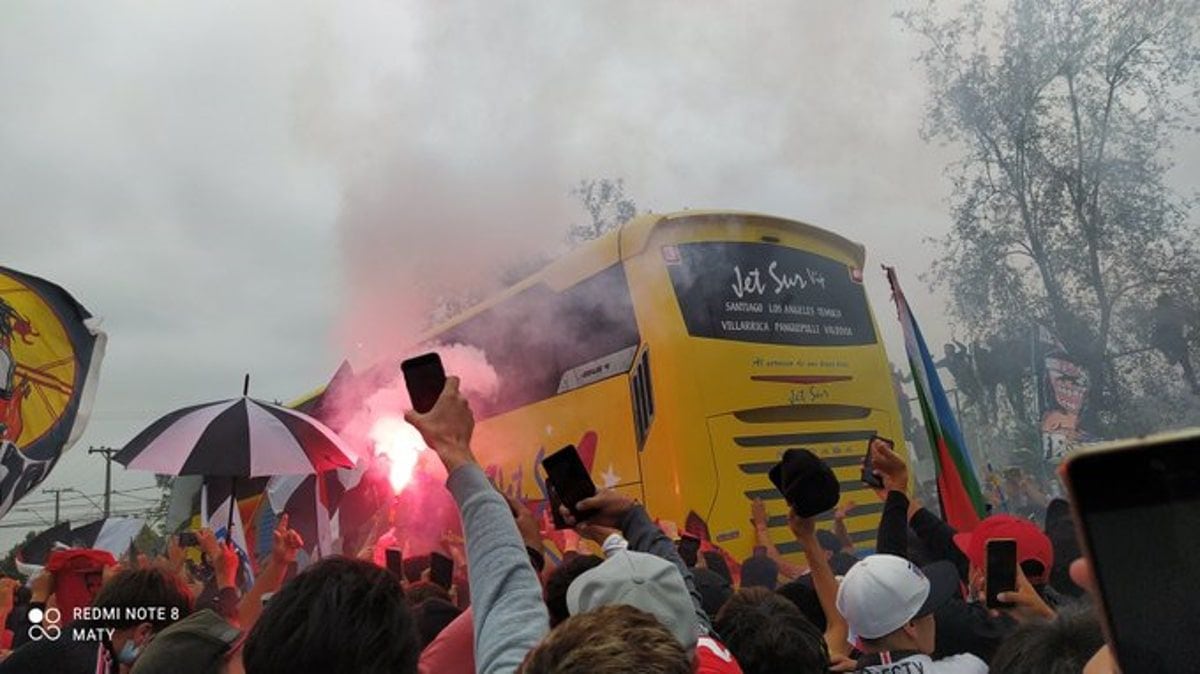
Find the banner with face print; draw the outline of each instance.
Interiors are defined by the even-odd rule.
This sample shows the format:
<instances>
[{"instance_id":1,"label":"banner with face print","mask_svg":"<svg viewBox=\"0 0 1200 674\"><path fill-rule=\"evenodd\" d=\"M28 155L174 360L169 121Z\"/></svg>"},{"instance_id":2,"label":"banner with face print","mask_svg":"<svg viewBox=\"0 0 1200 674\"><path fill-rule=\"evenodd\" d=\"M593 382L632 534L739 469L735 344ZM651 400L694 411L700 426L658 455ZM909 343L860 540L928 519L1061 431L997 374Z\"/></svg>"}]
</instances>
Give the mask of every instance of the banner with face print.
<instances>
[{"instance_id":1,"label":"banner with face print","mask_svg":"<svg viewBox=\"0 0 1200 674\"><path fill-rule=\"evenodd\" d=\"M45 479L60 457L81 436L89 416L105 345L105 335L94 327L91 314L61 287L43 279L0 267L0 517Z\"/></svg>"}]
</instances>

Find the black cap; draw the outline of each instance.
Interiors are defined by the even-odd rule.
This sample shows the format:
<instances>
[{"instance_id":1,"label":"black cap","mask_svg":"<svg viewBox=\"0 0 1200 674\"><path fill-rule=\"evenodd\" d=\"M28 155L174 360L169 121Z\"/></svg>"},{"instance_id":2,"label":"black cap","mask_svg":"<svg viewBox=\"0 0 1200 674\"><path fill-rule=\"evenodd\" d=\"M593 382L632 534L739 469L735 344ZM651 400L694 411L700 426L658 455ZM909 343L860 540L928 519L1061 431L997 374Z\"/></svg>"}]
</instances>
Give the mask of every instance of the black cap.
<instances>
[{"instance_id":1,"label":"black cap","mask_svg":"<svg viewBox=\"0 0 1200 674\"><path fill-rule=\"evenodd\" d=\"M950 561L942 560L920 568L930 583L930 592L915 617L921 617L931 614L940 608L953 597L960 593L960 582L957 568Z\"/></svg>"},{"instance_id":2,"label":"black cap","mask_svg":"<svg viewBox=\"0 0 1200 674\"><path fill-rule=\"evenodd\" d=\"M769 475L770 480L781 493L791 508L801 517L812 517L835 507L840 495L840 484L830 468L819 458L809 450L801 448L793 448L785 451L779 463L770 470Z\"/></svg>"}]
</instances>

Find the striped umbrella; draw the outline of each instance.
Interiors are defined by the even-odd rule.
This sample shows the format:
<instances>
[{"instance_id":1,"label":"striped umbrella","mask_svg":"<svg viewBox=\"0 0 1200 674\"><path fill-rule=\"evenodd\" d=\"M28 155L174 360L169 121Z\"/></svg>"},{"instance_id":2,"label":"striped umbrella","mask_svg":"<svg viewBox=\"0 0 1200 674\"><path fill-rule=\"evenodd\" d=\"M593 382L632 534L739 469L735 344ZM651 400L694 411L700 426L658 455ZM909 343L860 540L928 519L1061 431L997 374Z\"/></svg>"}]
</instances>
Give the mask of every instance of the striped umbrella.
<instances>
[{"instance_id":1,"label":"striped umbrella","mask_svg":"<svg viewBox=\"0 0 1200 674\"><path fill-rule=\"evenodd\" d=\"M336 433L319 421L303 413L248 397L249 378L247 374L242 397L192 406L169 413L151 424L118 452L113 458L127 468L167 475L195 475L230 478L232 492L238 478L318 473L339 468L353 468L352 453Z\"/></svg>"},{"instance_id":2,"label":"striped umbrella","mask_svg":"<svg viewBox=\"0 0 1200 674\"><path fill-rule=\"evenodd\" d=\"M238 477L309 474L354 466L350 451L335 433L319 421L299 412L244 396L240 398L187 407L168 414L153 423L119 451L113 458L128 468L167 475L192 475Z\"/></svg>"}]
</instances>

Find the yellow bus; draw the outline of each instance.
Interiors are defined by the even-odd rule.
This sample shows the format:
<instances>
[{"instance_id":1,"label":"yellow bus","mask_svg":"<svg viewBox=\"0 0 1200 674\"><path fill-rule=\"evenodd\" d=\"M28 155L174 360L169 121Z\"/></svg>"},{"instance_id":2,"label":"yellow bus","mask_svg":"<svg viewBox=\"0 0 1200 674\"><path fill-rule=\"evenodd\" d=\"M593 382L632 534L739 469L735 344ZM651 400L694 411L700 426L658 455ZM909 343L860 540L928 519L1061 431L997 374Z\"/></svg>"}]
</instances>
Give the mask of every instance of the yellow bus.
<instances>
[{"instance_id":1,"label":"yellow bus","mask_svg":"<svg viewBox=\"0 0 1200 674\"><path fill-rule=\"evenodd\" d=\"M499 393L488 401L472 401L478 417L475 446L481 462L503 489L531 500L545 499L540 458L570 443L578 447L597 485L626 491L644 503L653 516L701 531L740 561L753 552L754 532L749 520L751 499L763 498L769 507L771 536L785 555L798 555L798 548L786 526L786 504L768 480L768 471L787 447L806 447L826 459L841 481L843 499L859 504L846 524L861 549L872 549L882 504L860 481L860 465L871 434L903 439L884 348L863 287L864 248L838 235L800 222L746 212L686 212L644 215L560 258L536 274L424 336L426 344L468 344L481 349L499 376Z\"/></svg>"}]
</instances>

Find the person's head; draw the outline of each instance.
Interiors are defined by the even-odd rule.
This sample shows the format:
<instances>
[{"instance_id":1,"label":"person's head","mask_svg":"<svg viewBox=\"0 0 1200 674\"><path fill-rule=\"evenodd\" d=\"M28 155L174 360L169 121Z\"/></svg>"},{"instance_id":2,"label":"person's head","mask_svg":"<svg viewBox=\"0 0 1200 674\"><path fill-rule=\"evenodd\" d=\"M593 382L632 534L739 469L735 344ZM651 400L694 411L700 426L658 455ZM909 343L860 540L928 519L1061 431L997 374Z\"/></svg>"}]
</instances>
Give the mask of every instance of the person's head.
<instances>
[{"instance_id":1,"label":"person's head","mask_svg":"<svg viewBox=\"0 0 1200 674\"><path fill-rule=\"evenodd\" d=\"M805 618L823 633L827 627L826 617L810 577L806 575L782 585L777 589L777 593L795 605Z\"/></svg>"},{"instance_id":2,"label":"person's head","mask_svg":"<svg viewBox=\"0 0 1200 674\"><path fill-rule=\"evenodd\" d=\"M972 532L955 534L954 542L970 561L971 582L973 590L978 590L986 574L987 542L996 539L1014 539L1017 543L1017 560L1024 574L1035 587L1042 587L1047 583L1054 563L1054 550L1050 538L1032 522L1026 519L1009 515L999 514L985 518Z\"/></svg>"},{"instance_id":3,"label":"person's head","mask_svg":"<svg viewBox=\"0 0 1200 674\"><path fill-rule=\"evenodd\" d=\"M636 672L654 672L658 674L690 674L692 670L691 657L672 633L651 614L629 605L608 605L570 617L551 631L525 658L518 672L522 674L630 674Z\"/></svg>"},{"instance_id":4,"label":"person's head","mask_svg":"<svg viewBox=\"0 0 1200 674\"><path fill-rule=\"evenodd\" d=\"M448 601L438 598L430 598L414 605L413 611L420 639L422 649L430 644L461 612L456 606Z\"/></svg>"},{"instance_id":5,"label":"person's head","mask_svg":"<svg viewBox=\"0 0 1200 674\"><path fill-rule=\"evenodd\" d=\"M247 639L242 652L246 674L302 674L346 671L367 674L410 674L415 672L420 646L412 613L404 597L400 581L387 570L365 561L336 557L320 561L299 574L272 597Z\"/></svg>"},{"instance_id":6,"label":"person's head","mask_svg":"<svg viewBox=\"0 0 1200 674\"><path fill-rule=\"evenodd\" d=\"M572 617L605 606L623 604L633 606L651 614L670 630L689 653L694 649L699 637L700 627L690 593L678 569L672 563L653 555L623 549L612 554L601 564L577 577L567 589L567 606Z\"/></svg>"},{"instance_id":7,"label":"person's head","mask_svg":"<svg viewBox=\"0 0 1200 674\"><path fill-rule=\"evenodd\" d=\"M733 593L732 586L723 576L705 568L693 568L692 572L695 585L701 597L701 607L710 618L715 617L719 610Z\"/></svg>"},{"instance_id":8,"label":"person's head","mask_svg":"<svg viewBox=\"0 0 1200 674\"><path fill-rule=\"evenodd\" d=\"M202 609L171 625L158 634L145 648L129 674L224 674L230 671L229 665L237 661L236 655L232 651L240 641L241 631L210 609Z\"/></svg>"},{"instance_id":9,"label":"person's head","mask_svg":"<svg viewBox=\"0 0 1200 674\"><path fill-rule=\"evenodd\" d=\"M549 622L551 629L567 619L570 615L567 605L567 591L572 582L583 573L601 564L604 560L596 555L574 555L555 568L546 580L544 591L544 597L549 613Z\"/></svg>"},{"instance_id":10,"label":"person's head","mask_svg":"<svg viewBox=\"0 0 1200 674\"><path fill-rule=\"evenodd\" d=\"M958 591L957 570L948 562L939 562L922 570L904 558L885 554L876 554L863 559L845 575L837 595L837 608L846 620L852 637L860 638L864 651L869 653L892 650L914 650L928 654L934 652L936 632L933 613Z\"/></svg>"},{"instance_id":11,"label":"person's head","mask_svg":"<svg viewBox=\"0 0 1200 674\"><path fill-rule=\"evenodd\" d=\"M1084 605L1062 610L1053 621L1028 623L1020 627L1003 642L992 659L990 673L995 674L1074 674L1083 670L1084 666L1105 642L1099 622L1093 609Z\"/></svg>"},{"instance_id":12,"label":"person's head","mask_svg":"<svg viewBox=\"0 0 1200 674\"><path fill-rule=\"evenodd\" d=\"M764 588L739 589L718 612L714 626L745 674L769 674L777 672L790 672L801 674L827 672L829 664L829 654L822 633L788 600Z\"/></svg>"},{"instance_id":13,"label":"person's head","mask_svg":"<svg viewBox=\"0 0 1200 674\"><path fill-rule=\"evenodd\" d=\"M153 637L173 623L186 617L192 612L193 602L191 593L179 577L159 569L123 570L114 576L101 588L92 605L102 609L116 609L110 613L105 611L101 627L111 629L110 648L115 660L121 664L132 665ZM154 609L150 612L141 615L134 609Z\"/></svg>"},{"instance_id":14,"label":"person's head","mask_svg":"<svg viewBox=\"0 0 1200 674\"><path fill-rule=\"evenodd\" d=\"M430 599L439 599L444 601L450 603L451 599L449 591L437 584L429 581L419 581L408 586L405 591L406 598L410 606L416 606Z\"/></svg>"},{"instance_id":15,"label":"person's head","mask_svg":"<svg viewBox=\"0 0 1200 674\"><path fill-rule=\"evenodd\" d=\"M741 569L741 588L761 587L770 590L774 590L777 584L779 571L777 563L764 555L755 555L743 561Z\"/></svg>"}]
</instances>

